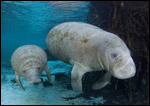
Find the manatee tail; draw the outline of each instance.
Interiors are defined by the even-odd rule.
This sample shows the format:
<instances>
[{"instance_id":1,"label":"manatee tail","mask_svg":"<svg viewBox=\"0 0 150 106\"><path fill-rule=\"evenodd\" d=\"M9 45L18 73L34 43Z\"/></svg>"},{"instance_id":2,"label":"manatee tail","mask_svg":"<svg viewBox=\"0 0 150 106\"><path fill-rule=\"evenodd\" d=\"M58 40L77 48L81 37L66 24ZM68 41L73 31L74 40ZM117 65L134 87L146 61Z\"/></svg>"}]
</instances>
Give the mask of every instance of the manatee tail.
<instances>
[{"instance_id":1,"label":"manatee tail","mask_svg":"<svg viewBox=\"0 0 150 106\"><path fill-rule=\"evenodd\" d=\"M51 61L58 60L56 57L51 54L47 48L43 50L46 52L47 56L47 61L53 60Z\"/></svg>"}]
</instances>

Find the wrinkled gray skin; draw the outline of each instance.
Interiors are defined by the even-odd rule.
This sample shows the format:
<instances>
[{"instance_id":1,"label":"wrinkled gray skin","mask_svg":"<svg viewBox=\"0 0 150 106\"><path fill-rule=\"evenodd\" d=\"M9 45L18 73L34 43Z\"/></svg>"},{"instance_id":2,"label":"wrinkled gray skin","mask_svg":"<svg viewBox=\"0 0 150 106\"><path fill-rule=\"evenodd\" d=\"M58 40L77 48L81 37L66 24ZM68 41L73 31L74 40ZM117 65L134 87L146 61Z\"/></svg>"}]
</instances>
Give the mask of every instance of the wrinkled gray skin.
<instances>
[{"instance_id":1,"label":"wrinkled gray skin","mask_svg":"<svg viewBox=\"0 0 150 106\"><path fill-rule=\"evenodd\" d=\"M71 81L73 89L80 91L82 91L82 76L87 72L91 72L97 70L107 70L107 73L94 84L92 88L95 89L100 89L107 85L109 82L112 76L119 79L125 79L133 77L135 75L136 71L134 62L130 54L129 50L125 44L119 37L114 34L105 31L95 26L89 24L77 22L67 22L56 26L48 33L46 41L47 48L54 56L63 61L74 66L73 67L71 74Z\"/></svg>"},{"instance_id":2,"label":"wrinkled gray skin","mask_svg":"<svg viewBox=\"0 0 150 106\"><path fill-rule=\"evenodd\" d=\"M48 81L51 82L51 75L49 69L47 65L47 56L45 52L40 47L33 45L25 45L23 46L22 46L15 50L11 58L11 62L13 69L14 67L15 73L15 78L18 85L24 90L24 89L21 83L19 78L22 77L23 77L27 80L29 84L36 83L40 83L41 81L40 76L44 69L46 71L47 75Z\"/></svg>"}]
</instances>

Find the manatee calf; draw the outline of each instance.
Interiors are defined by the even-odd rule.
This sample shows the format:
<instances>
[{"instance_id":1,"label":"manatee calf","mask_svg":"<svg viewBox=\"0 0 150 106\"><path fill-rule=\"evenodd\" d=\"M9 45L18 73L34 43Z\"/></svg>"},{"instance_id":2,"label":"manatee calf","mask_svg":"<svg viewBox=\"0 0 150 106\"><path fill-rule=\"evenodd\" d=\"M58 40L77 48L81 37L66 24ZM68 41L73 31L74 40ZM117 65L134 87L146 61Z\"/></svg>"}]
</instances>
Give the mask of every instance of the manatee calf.
<instances>
[{"instance_id":1,"label":"manatee calf","mask_svg":"<svg viewBox=\"0 0 150 106\"><path fill-rule=\"evenodd\" d=\"M126 79L134 76L136 71L134 62L131 56L130 52L128 48L125 44L119 37L112 33L107 32L95 26L89 24L77 22L67 22L56 26L52 29L50 31L47 36L46 42L47 48L51 54L58 58L59 59L69 64L73 65L73 68L71 74L71 82L73 89L80 91L82 91L82 76L87 72L98 70L107 70L107 71L104 76L97 81L93 86L92 88L95 89L99 89L103 87L108 84L111 78L111 75L119 79Z\"/></svg>"},{"instance_id":2,"label":"manatee calf","mask_svg":"<svg viewBox=\"0 0 150 106\"><path fill-rule=\"evenodd\" d=\"M25 79L29 82L27 83L37 83L41 82L40 75L43 71L44 70L46 71L49 83L50 81L51 83L51 75L49 69L47 65L47 56L45 52L40 47L33 45L25 45L23 46L22 46L15 50L11 58L11 62L13 69L14 67L15 73L15 78L18 85L24 90L24 89L21 83L20 84L20 79L18 78L22 77L27 78Z\"/></svg>"}]
</instances>

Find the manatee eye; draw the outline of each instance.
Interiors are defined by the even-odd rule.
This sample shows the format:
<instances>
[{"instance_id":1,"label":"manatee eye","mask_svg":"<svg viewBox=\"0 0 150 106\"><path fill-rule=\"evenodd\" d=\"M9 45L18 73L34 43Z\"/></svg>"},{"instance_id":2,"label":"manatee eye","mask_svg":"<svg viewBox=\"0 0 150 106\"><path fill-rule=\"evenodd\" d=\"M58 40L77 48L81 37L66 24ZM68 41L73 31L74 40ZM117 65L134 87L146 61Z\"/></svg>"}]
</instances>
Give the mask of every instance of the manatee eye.
<instances>
[{"instance_id":1,"label":"manatee eye","mask_svg":"<svg viewBox=\"0 0 150 106\"><path fill-rule=\"evenodd\" d=\"M113 59L117 57L119 55L116 53L112 53L111 55L111 59L112 57Z\"/></svg>"}]
</instances>

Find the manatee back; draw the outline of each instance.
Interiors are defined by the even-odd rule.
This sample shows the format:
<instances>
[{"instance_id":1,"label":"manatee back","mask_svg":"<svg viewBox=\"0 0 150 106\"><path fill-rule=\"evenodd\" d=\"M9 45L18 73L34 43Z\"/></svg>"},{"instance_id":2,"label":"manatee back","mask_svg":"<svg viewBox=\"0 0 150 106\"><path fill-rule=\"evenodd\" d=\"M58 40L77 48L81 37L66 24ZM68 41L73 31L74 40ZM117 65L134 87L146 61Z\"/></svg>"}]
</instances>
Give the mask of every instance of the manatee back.
<instances>
[{"instance_id":1,"label":"manatee back","mask_svg":"<svg viewBox=\"0 0 150 106\"><path fill-rule=\"evenodd\" d=\"M58 59L62 60L67 63L70 63L69 60L81 60L77 58L79 58L84 57L82 58L86 58L86 55L84 54L91 55L94 53L90 54L90 52L94 50L92 49L96 50L92 47L93 45L92 43L95 38L93 37L96 35L93 35L99 32L99 31L103 31L103 30L95 26L89 24L77 22L66 22L68 23L63 23L56 26L52 29L50 31L47 36L46 40L46 44L48 49L52 54L53 55L57 57ZM87 53L88 51L88 54Z\"/></svg>"},{"instance_id":2,"label":"manatee back","mask_svg":"<svg viewBox=\"0 0 150 106\"><path fill-rule=\"evenodd\" d=\"M40 47L33 45L26 45L22 46L15 50L11 58L11 62L12 66L17 73L20 74L21 74L21 71L24 70L33 69L31 68L35 69L33 68L38 68L38 67L42 69L44 68L47 62L47 57L45 52Z\"/></svg>"}]
</instances>

